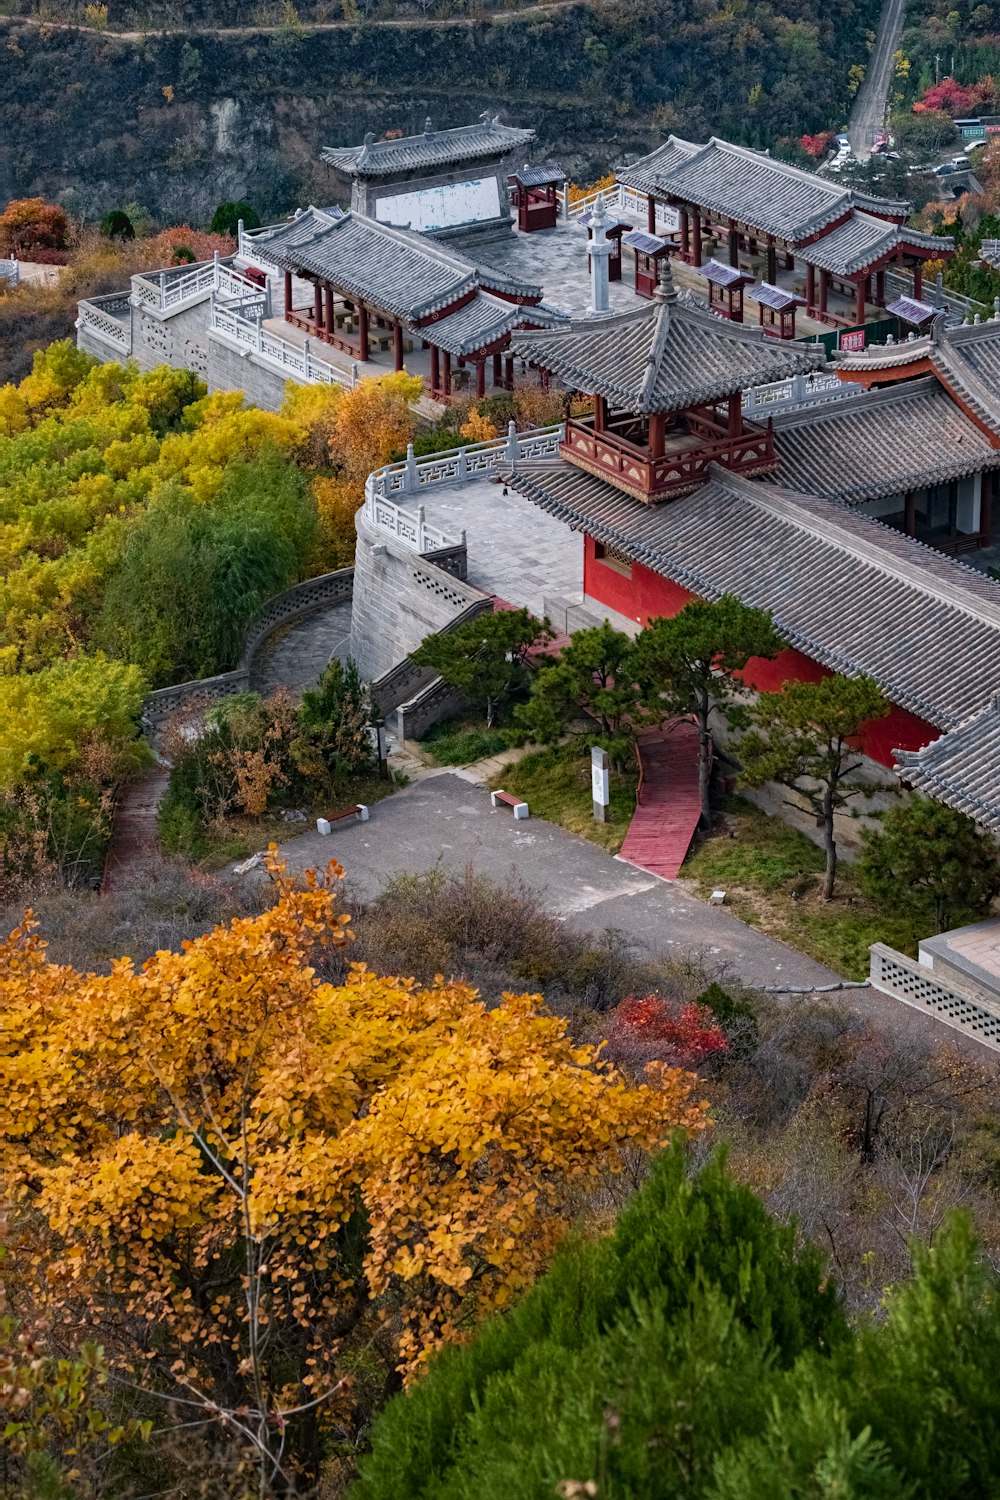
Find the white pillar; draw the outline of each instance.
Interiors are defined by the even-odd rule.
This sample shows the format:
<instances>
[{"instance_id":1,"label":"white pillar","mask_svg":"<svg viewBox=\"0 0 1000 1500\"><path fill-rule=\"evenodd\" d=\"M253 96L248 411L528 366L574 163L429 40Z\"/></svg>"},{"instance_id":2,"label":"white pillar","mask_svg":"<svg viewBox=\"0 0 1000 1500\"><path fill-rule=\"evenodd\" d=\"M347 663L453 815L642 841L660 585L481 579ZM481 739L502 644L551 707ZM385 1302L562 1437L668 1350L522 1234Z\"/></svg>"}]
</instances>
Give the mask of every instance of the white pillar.
<instances>
[{"instance_id":1,"label":"white pillar","mask_svg":"<svg viewBox=\"0 0 1000 1500\"><path fill-rule=\"evenodd\" d=\"M591 277L591 302L587 312L595 316L607 315L610 311L609 290L609 261L612 251L612 246L606 235L607 218L605 213L603 193L597 197L590 223L590 237L587 247L590 259Z\"/></svg>"}]
</instances>

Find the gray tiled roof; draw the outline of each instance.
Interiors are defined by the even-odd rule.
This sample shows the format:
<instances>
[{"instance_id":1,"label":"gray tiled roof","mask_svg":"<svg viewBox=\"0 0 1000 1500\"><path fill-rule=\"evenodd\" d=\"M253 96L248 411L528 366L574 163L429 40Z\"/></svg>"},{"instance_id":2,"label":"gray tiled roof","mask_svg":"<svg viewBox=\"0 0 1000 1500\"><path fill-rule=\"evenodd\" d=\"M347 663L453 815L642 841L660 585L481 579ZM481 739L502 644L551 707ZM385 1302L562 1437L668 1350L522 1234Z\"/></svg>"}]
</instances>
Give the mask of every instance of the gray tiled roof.
<instances>
[{"instance_id":1,"label":"gray tiled roof","mask_svg":"<svg viewBox=\"0 0 1000 1500\"><path fill-rule=\"evenodd\" d=\"M517 183L525 187L533 187L563 184L566 180L566 173L557 163L549 162L535 165L525 164L511 174Z\"/></svg>"},{"instance_id":2,"label":"gray tiled roof","mask_svg":"<svg viewBox=\"0 0 1000 1500\"><path fill-rule=\"evenodd\" d=\"M514 330L528 325L550 327L568 322L568 315L545 305L519 306L504 301L481 291L475 298L430 325L424 332L438 347L458 356L466 356L496 343Z\"/></svg>"},{"instance_id":3,"label":"gray tiled roof","mask_svg":"<svg viewBox=\"0 0 1000 1500\"><path fill-rule=\"evenodd\" d=\"M521 280L505 271L479 264L454 249L426 237L380 223L353 211L335 217L310 208L291 222L255 239L263 254L280 269L306 273L325 279L349 296L359 297L385 313L412 322L446 307L469 292L478 288L527 300L541 299L542 286Z\"/></svg>"},{"instance_id":4,"label":"gray tiled roof","mask_svg":"<svg viewBox=\"0 0 1000 1500\"><path fill-rule=\"evenodd\" d=\"M828 496L850 505L958 478L986 469L1000 467L1000 453L966 416L933 375L895 385L819 411L803 411L774 417L775 445L780 458L780 482L802 493Z\"/></svg>"},{"instance_id":5,"label":"gray tiled roof","mask_svg":"<svg viewBox=\"0 0 1000 1500\"><path fill-rule=\"evenodd\" d=\"M996 834L1000 834L1000 692L995 692L986 707L947 734L919 751L894 751L901 775L915 790L927 794L968 815Z\"/></svg>"},{"instance_id":6,"label":"gray tiled roof","mask_svg":"<svg viewBox=\"0 0 1000 1500\"><path fill-rule=\"evenodd\" d=\"M886 304L886 312L901 319L917 328L921 328L933 318L938 315L941 310L931 305L907 296L902 296Z\"/></svg>"},{"instance_id":7,"label":"gray tiled roof","mask_svg":"<svg viewBox=\"0 0 1000 1500\"><path fill-rule=\"evenodd\" d=\"M803 239L848 213L860 200L857 194L816 174L742 146L733 145L714 137L703 147L671 137L660 148L618 172L619 181L638 190L678 198L793 242ZM910 204L877 200L865 195L862 206L889 214L908 214Z\"/></svg>"},{"instance_id":8,"label":"gray tiled roof","mask_svg":"<svg viewBox=\"0 0 1000 1500\"><path fill-rule=\"evenodd\" d=\"M361 146L322 149L322 160L352 176L367 177L391 177L408 171L437 169L486 158L503 156L518 148L526 147L535 137L535 131L504 126L486 113L477 124L436 132L428 120L423 134L391 140L376 141L369 135Z\"/></svg>"},{"instance_id":9,"label":"gray tiled roof","mask_svg":"<svg viewBox=\"0 0 1000 1500\"><path fill-rule=\"evenodd\" d=\"M714 284L725 287L754 280L753 274L712 258L706 263L696 269L697 273Z\"/></svg>"},{"instance_id":10,"label":"gray tiled roof","mask_svg":"<svg viewBox=\"0 0 1000 1500\"><path fill-rule=\"evenodd\" d=\"M747 387L809 370L816 362L817 352L797 343L777 344L760 329L719 318L705 307L679 301L668 274L651 304L613 317L579 321L557 331L514 335L513 348L518 355L557 376L570 389L604 396L614 404L637 413L678 410L694 404L716 400ZM660 263L669 273L669 260Z\"/></svg>"},{"instance_id":11,"label":"gray tiled roof","mask_svg":"<svg viewBox=\"0 0 1000 1500\"><path fill-rule=\"evenodd\" d=\"M623 236L622 243L640 253L649 254L658 254L668 247L668 241L662 238L642 230L635 229Z\"/></svg>"},{"instance_id":12,"label":"gray tiled roof","mask_svg":"<svg viewBox=\"0 0 1000 1500\"><path fill-rule=\"evenodd\" d=\"M792 292L788 289L776 286L767 282L762 282L755 287L749 289L746 294L749 300L753 301L776 310L783 310L793 307L806 305L806 298Z\"/></svg>"},{"instance_id":13,"label":"gray tiled roof","mask_svg":"<svg viewBox=\"0 0 1000 1500\"><path fill-rule=\"evenodd\" d=\"M931 326L930 362L940 377L992 432L1000 437L1000 324L993 322L949 329L942 317Z\"/></svg>"},{"instance_id":14,"label":"gray tiled roof","mask_svg":"<svg viewBox=\"0 0 1000 1500\"><path fill-rule=\"evenodd\" d=\"M508 482L542 509L705 599L732 592L749 605L769 610L787 642L834 671L871 675L894 702L940 728L948 730L987 703L1000 678L1000 585L890 528L818 497L796 495L775 485L741 479L713 466L711 481L689 497L656 506L642 504L567 462L519 464Z\"/></svg>"},{"instance_id":15,"label":"gray tiled roof","mask_svg":"<svg viewBox=\"0 0 1000 1500\"><path fill-rule=\"evenodd\" d=\"M864 350L856 352L845 350L834 351L830 357L838 367L848 371L874 371L897 368L910 364L916 364L930 357L931 347L930 334L925 331L923 335L910 337L892 344L866 346Z\"/></svg>"},{"instance_id":16,"label":"gray tiled roof","mask_svg":"<svg viewBox=\"0 0 1000 1500\"><path fill-rule=\"evenodd\" d=\"M927 234L854 210L845 222L836 226L812 243L796 249L796 257L821 269L825 269L835 275L853 275L901 247L905 249L910 247L946 253L955 247L951 238Z\"/></svg>"},{"instance_id":17,"label":"gray tiled roof","mask_svg":"<svg viewBox=\"0 0 1000 1500\"><path fill-rule=\"evenodd\" d=\"M982 239L980 246L979 255L982 262L995 269L1000 269L1000 240L994 239Z\"/></svg>"}]
</instances>

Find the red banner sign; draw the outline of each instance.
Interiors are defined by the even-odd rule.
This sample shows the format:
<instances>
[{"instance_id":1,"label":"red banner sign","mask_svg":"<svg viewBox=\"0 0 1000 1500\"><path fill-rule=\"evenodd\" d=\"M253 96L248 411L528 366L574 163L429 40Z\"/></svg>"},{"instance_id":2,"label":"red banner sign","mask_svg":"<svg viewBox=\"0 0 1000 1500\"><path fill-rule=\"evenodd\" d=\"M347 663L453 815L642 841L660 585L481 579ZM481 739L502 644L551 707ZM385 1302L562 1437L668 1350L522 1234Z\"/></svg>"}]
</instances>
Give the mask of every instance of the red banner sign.
<instances>
[{"instance_id":1,"label":"red banner sign","mask_svg":"<svg viewBox=\"0 0 1000 1500\"><path fill-rule=\"evenodd\" d=\"M845 351L860 352L865 349L865 331L864 328L843 333L840 339L840 348Z\"/></svg>"}]
</instances>

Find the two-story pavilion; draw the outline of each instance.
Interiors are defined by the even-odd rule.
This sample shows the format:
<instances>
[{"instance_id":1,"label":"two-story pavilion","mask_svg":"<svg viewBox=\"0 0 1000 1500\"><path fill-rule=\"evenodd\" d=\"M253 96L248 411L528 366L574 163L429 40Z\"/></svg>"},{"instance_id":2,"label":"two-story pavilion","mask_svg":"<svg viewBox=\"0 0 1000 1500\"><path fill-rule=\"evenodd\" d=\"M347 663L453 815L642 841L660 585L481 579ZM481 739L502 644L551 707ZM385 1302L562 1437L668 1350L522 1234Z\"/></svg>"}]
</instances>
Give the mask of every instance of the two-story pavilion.
<instances>
[{"instance_id":1,"label":"two-story pavilion","mask_svg":"<svg viewBox=\"0 0 1000 1500\"><path fill-rule=\"evenodd\" d=\"M908 227L909 202L875 198L764 154L714 138L703 146L671 136L662 146L618 172L619 182L647 196L650 233L655 231L657 203L678 210L681 258L698 267L704 262L704 233L727 241L729 265L738 268L741 249L756 256L760 240L765 248L765 282L777 285L779 262L790 273L800 261L805 268L804 293L808 316L835 322L828 305L832 285L853 294L855 322L863 322L867 303L885 306L885 270L890 267L912 268L915 298L921 297L923 262L952 254L954 241Z\"/></svg>"},{"instance_id":2,"label":"two-story pavilion","mask_svg":"<svg viewBox=\"0 0 1000 1500\"><path fill-rule=\"evenodd\" d=\"M672 279L669 260L664 260L653 303L616 316L581 321L558 329L518 334L514 341L515 352L574 391L594 399L594 415L568 422L563 453L577 466L613 479L618 488L648 503L687 493L702 484L712 463L743 474L765 474L777 465L772 428L751 423L743 415L741 393L746 387L814 369L820 351L798 344L777 344L758 329L724 320L701 304L680 298Z\"/></svg>"},{"instance_id":3,"label":"two-story pavilion","mask_svg":"<svg viewBox=\"0 0 1000 1500\"><path fill-rule=\"evenodd\" d=\"M509 237L512 227L507 176L515 153L518 168L525 162L527 149L535 138L534 130L509 127L486 111L475 124L437 131L429 118L421 134L377 141L369 132L361 146L324 148L320 156L334 171L334 186L352 210L381 222L468 244Z\"/></svg>"},{"instance_id":4,"label":"two-story pavilion","mask_svg":"<svg viewBox=\"0 0 1000 1500\"><path fill-rule=\"evenodd\" d=\"M508 349L514 329L547 328L568 322L566 314L543 303L541 286L471 260L452 245L380 223L357 212L310 208L288 223L254 238L254 257L284 273L284 319L318 340L342 351L359 364L369 361L375 351L392 351L394 369L402 371L407 352L418 342L429 351L429 384L432 397L446 401L452 394L454 361L473 366L475 393L485 395L487 362L491 362L493 386L510 388L513 382L513 361ZM311 283L313 295L309 306L293 306L295 281Z\"/></svg>"}]
</instances>

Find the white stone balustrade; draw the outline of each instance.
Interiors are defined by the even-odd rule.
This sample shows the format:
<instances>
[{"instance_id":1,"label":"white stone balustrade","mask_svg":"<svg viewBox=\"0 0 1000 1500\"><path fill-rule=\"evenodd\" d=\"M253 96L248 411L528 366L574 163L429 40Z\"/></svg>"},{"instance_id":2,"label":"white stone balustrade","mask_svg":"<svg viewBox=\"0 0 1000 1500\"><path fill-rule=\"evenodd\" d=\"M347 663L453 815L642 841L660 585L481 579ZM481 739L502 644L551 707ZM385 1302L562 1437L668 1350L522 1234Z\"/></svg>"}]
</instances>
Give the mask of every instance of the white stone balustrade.
<instances>
[{"instance_id":1,"label":"white stone balustrade","mask_svg":"<svg viewBox=\"0 0 1000 1500\"><path fill-rule=\"evenodd\" d=\"M132 353L132 340L129 299L127 294L122 293L78 302L77 328L86 328L92 336L114 348L119 353L127 357Z\"/></svg>"},{"instance_id":2,"label":"white stone balustrade","mask_svg":"<svg viewBox=\"0 0 1000 1500\"><path fill-rule=\"evenodd\" d=\"M194 267L186 272L165 271L138 275L132 277L132 297L136 305L146 306L161 312L171 312L210 293L246 304L261 304L265 316L269 315L269 294L266 287L262 287L222 260L216 251L212 261Z\"/></svg>"},{"instance_id":3,"label":"white stone balustrade","mask_svg":"<svg viewBox=\"0 0 1000 1500\"><path fill-rule=\"evenodd\" d=\"M810 375L796 375L787 379L747 389L742 394L742 408L745 415L752 417L756 414L777 406L787 410L855 398L861 393L858 387L841 381L835 373L822 371Z\"/></svg>"},{"instance_id":4,"label":"white stone balustrade","mask_svg":"<svg viewBox=\"0 0 1000 1500\"><path fill-rule=\"evenodd\" d=\"M301 347L265 329L261 316L247 316L245 306L227 306L219 303L213 294L209 326L211 331L279 369L287 376L308 383L341 384L351 389L358 381L356 364L348 372L314 355L308 337Z\"/></svg>"},{"instance_id":5,"label":"white stone balustrade","mask_svg":"<svg viewBox=\"0 0 1000 1500\"><path fill-rule=\"evenodd\" d=\"M0 284L7 290L12 290L18 286L20 277L19 263L16 258L5 259L0 257Z\"/></svg>"}]
</instances>

